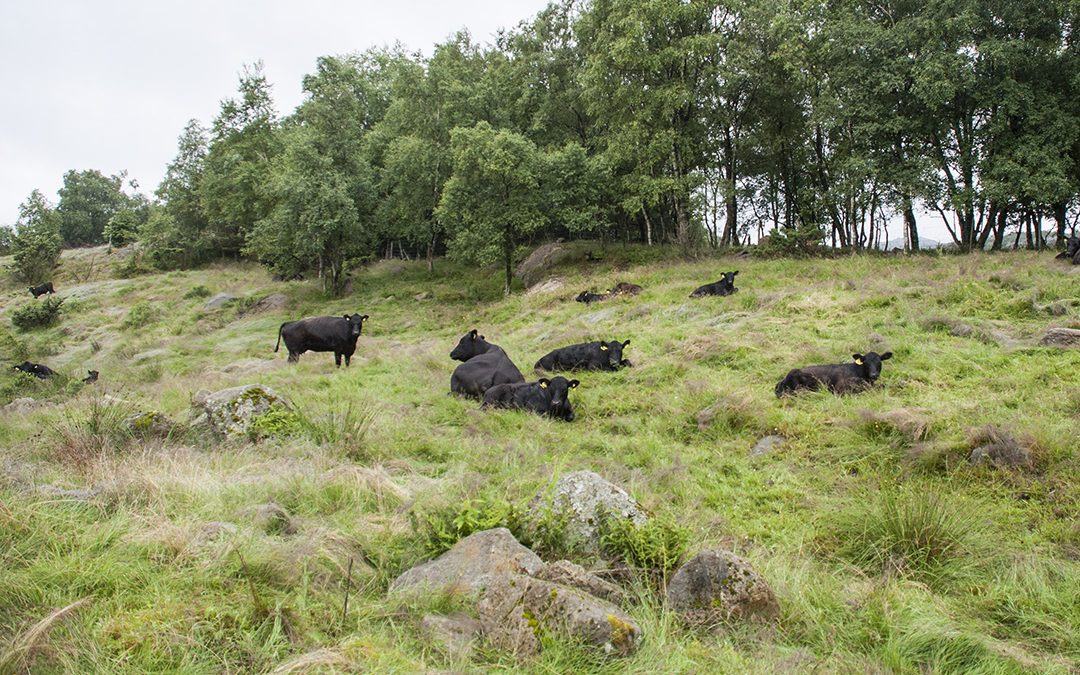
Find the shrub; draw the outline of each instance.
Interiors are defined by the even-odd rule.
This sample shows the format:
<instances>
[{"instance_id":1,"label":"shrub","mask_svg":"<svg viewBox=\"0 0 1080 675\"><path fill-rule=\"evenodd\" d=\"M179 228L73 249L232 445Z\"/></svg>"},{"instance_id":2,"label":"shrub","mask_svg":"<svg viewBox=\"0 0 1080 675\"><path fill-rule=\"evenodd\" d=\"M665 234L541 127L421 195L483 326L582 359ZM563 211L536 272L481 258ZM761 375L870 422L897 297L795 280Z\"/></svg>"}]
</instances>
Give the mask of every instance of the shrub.
<instances>
[{"instance_id":1,"label":"shrub","mask_svg":"<svg viewBox=\"0 0 1080 675\"><path fill-rule=\"evenodd\" d=\"M129 330L143 327L156 321L157 315L157 309L144 299L131 307L127 316L120 326L124 329Z\"/></svg>"},{"instance_id":2,"label":"shrub","mask_svg":"<svg viewBox=\"0 0 1080 675\"><path fill-rule=\"evenodd\" d=\"M343 407L336 402L331 402L331 412L323 414L315 415L298 408L296 412L301 427L307 436L316 444L333 446L342 449L346 457L352 460L363 459L366 446L366 438L376 415L374 407L363 403L356 405L352 402L345 403Z\"/></svg>"},{"instance_id":3,"label":"shrub","mask_svg":"<svg viewBox=\"0 0 1080 675\"><path fill-rule=\"evenodd\" d=\"M301 418L296 412L277 405L264 413L253 418L249 433L252 440L258 440L273 437L285 437L298 435L304 433L304 426Z\"/></svg>"},{"instance_id":4,"label":"shrub","mask_svg":"<svg viewBox=\"0 0 1080 675\"><path fill-rule=\"evenodd\" d=\"M183 295L183 299L196 299L209 297L213 292L204 285L197 285L189 290Z\"/></svg>"},{"instance_id":5,"label":"shrub","mask_svg":"<svg viewBox=\"0 0 1080 675\"><path fill-rule=\"evenodd\" d=\"M62 305L64 300L60 298L51 297L41 302L34 302L28 303L13 311L11 317L13 325L23 331L50 326L59 320Z\"/></svg>"},{"instance_id":6,"label":"shrub","mask_svg":"<svg viewBox=\"0 0 1080 675\"><path fill-rule=\"evenodd\" d=\"M476 499L468 499L456 505L423 513L410 513L413 527L422 537L425 550L433 557L439 555L449 549L460 540L476 532L499 527L506 527L511 523L521 522L520 515L515 513L516 508L508 502L502 500L492 501Z\"/></svg>"},{"instance_id":7,"label":"shrub","mask_svg":"<svg viewBox=\"0 0 1080 675\"><path fill-rule=\"evenodd\" d=\"M652 576L663 576L678 565L684 556L689 538L689 530L666 518L653 517L640 526L628 519L605 515L601 521L601 545L605 552Z\"/></svg>"}]
</instances>

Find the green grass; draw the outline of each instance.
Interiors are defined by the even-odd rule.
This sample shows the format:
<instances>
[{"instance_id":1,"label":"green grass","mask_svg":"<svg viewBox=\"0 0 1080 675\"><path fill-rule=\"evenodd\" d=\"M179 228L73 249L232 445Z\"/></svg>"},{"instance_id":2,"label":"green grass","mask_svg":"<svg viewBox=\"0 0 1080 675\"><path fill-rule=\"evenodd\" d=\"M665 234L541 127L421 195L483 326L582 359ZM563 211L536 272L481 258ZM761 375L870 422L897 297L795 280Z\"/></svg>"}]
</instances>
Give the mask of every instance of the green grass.
<instances>
[{"instance_id":1,"label":"green grass","mask_svg":"<svg viewBox=\"0 0 1080 675\"><path fill-rule=\"evenodd\" d=\"M64 376L51 383L0 370L0 406L22 396L45 403L22 412L0 413L0 669L46 672L265 672L301 668L403 672L438 670L517 672L522 668L507 654L482 648L465 664L424 643L417 627L424 612L457 607L453 598L433 597L409 605L385 596L394 577L470 531L494 522L517 528L521 511L566 472L589 468L624 487L671 529L621 533L624 556L649 563L673 550L724 547L749 560L773 586L782 610L776 625L732 625L717 634L683 627L668 613L648 574L628 582L645 641L635 656L600 660L579 646L549 639L532 672L1070 672L1080 668L1080 469L1076 429L1080 420L1080 352L1036 346L1047 326L1080 327L1080 273L1045 254L800 259L708 258L673 262L667 249L613 246L596 265L552 271L567 282L560 292L502 298L500 273L438 261L432 277L423 263L381 262L356 275L348 297L327 300L314 282L276 284L257 266L243 264L79 283L65 276L86 252L67 252L55 280L66 311L61 323L23 335L9 323L26 290L12 283L0 288L0 360L44 362ZM575 422L567 424L513 411L489 411L447 395L454 343L473 327L507 350L524 372L552 347L590 339L630 339L631 370L578 375ZM134 439L119 427L120 413L154 409L184 423L194 393L250 383L266 384L297 403L297 415L267 419L260 442L223 445L180 431L165 438ZM334 370L332 355L307 353L293 366L272 351L280 322L307 315L369 313L351 369ZM777 400L772 387L792 366L846 361L853 352L893 350L877 388L852 397L813 393ZM1023 441L1033 461L1023 470L971 465L966 456L991 425ZM643 294L586 307L571 300L581 289L609 287L621 279L644 285ZM545 556L566 555L587 565L597 561L559 541L559 523L551 520L532 542ZM691 290L736 268L741 291L729 298L688 299ZM287 511L298 533L256 525L255 509L272 501ZM290 298L287 312L254 312L256 300L279 291ZM771 433L787 440L766 455L751 456L756 440ZM203 307L209 293L228 292L244 300L215 310ZM95 490L88 502L40 487ZM349 614L341 616L349 560L353 561ZM100 370L100 382L82 386L86 369Z\"/></svg>"}]
</instances>

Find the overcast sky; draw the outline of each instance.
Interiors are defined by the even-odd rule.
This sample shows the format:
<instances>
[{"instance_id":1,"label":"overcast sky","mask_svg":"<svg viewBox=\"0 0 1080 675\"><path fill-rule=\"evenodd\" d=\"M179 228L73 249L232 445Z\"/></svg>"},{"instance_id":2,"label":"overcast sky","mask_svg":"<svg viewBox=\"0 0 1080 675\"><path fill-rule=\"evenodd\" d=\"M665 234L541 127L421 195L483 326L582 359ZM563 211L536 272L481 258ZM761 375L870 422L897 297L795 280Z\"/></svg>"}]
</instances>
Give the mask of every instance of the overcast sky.
<instances>
[{"instance_id":1,"label":"overcast sky","mask_svg":"<svg viewBox=\"0 0 1080 675\"><path fill-rule=\"evenodd\" d=\"M155 2L151 0L4 0L0 10L0 90L4 94L0 112L0 225L16 223L19 205L37 188L54 204L65 171L96 169L109 176L124 169L150 195L163 177L165 165L176 155L176 141L188 119L195 118L207 125L217 113L220 101L235 94L242 65L263 60L279 114L290 113L301 100L301 78L314 70L317 57L355 52L400 41L408 48L430 54L432 46L464 26L479 42L490 42L498 29L514 27L546 6L546 0L470 0L458 3L435 0L347 1L303 0Z\"/></svg>"}]
</instances>

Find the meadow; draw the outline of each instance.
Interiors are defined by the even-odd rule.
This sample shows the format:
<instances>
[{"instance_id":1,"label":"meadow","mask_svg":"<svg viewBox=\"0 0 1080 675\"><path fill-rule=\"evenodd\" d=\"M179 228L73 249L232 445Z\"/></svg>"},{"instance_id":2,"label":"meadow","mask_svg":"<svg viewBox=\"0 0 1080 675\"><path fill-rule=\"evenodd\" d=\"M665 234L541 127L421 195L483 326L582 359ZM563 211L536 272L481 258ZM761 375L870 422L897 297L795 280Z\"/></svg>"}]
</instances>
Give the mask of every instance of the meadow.
<instances>
[{"instance_id":1,"label":"meadow","mask_svg":"<svg viewBox=\"0 0 1080 675\"><path fill-rule=\"evenodd\" d=\"M1075 673L1080 661L1080 350L1038 346L1048 326L1080 328L1080 270L1039 252L785 259L733 256L680 259L668 248L610 246L600 262L555 267L561 290L503 297L501 272L437 260L433 275L422 262L381 261L356 274L347 296L330 299L311 281L276 283L256 264L220 264L200 270L136 274L97 251L67 251L54 281L64 304L56 325L25 332L12 327L10 315L32 300L23 285L7 281L0 291L0 359L46 363L63 376L43 383L5 367L0 375L0 407L27 396L36 402L0 410L0 672L746 672ZM626 658L600 658L579 645L549 638L540 656L527 664L482 645L466 660L427 643L417 628L423 613L461 608L455 597L386 598L393 578L473 530L512 522L525 504L567 472L592 469L636 497L689 554L716 546L749 559L773 588L782 610L776 622L687 627L665 611L655 568L630 576L631 612L645 632L640 650ZM534 361L554 347L587 340L631 340L625 355L635 366L615 373L584 373L572 395L577 419L570 424L515 411L490 411L448 394L451 348L472 327L506 350L529 379ZM186 429L193 394L257 381L293 400L298 416L266 420L257 439L223 444ZM294 366L272 348L283 320L345 312L369 314L350 368L334 369L332 354L307 353ZM876 387L858 395L805 394L778 400L772 389L791 367L842 362L868 350L893 352ZM619 280L641 284L643 294L588 306L572 301L581 289L606 289ZM167 433L143 436L126 430L121 420L137 411L159 411L177 424ZM690 300L691 290L737 268L736 295ZM969 462L971 450L995 439L1012 449L1016 465ZM614 563L562 548L556 535L534 545L544 558L568 557L593 568ZM285 308L264 310L257 301L280 292ZM768 452L751 451L768 434L785 438ZM206 304L221 291L237 297L218 308ZM273 502L285 512L267 519L258 507ZM98 383L82 385L87 368L101 371Z\"/></svg>"}]
</instances>

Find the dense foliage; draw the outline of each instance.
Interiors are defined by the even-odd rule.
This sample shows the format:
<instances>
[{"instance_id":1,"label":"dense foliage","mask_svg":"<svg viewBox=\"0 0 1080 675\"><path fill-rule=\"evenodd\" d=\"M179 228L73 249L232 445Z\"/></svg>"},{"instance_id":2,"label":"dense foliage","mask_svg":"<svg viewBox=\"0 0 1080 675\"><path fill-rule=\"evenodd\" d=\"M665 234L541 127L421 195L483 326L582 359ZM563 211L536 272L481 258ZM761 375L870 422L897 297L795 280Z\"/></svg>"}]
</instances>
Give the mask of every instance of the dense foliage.
<instances>
[{"instance_id":1,"label":"dense foliage","mask_svg":"<svg viewBox=\"0 0 1080 675\"><path fill-rule=\"evenodd\" d=\"M260 63L243 69L236 98L225 99L209 128L192 119L180 138L178 153L157 193L159 205L138 221L148 257L159 267L184 267L222 256L251 256L284 275L312 272L337 292L357 262L385 255L433 257L445 252L463 259L505 263L521 244L563 237L720 247L763 240L781 249L920 247L919 220L942 218L957 249L1039 247L1075 231L1080 183L1080 8L1068 0L993 2L986 0L907 0L777 3L764 0L559 0L485 46L458 32L425 56L393 48L319 59L315 72L303 78L307 98L291 115L279 116ZM68 172L59 205L66 244L98 242L122 200L120 177ZM475 158L487 160L492 138L512 140L529 155L526 164L476 166ZM499 179L515 190L512 203L489 192ZM133 218L119 218L111 231L126 241ZM477 201L463 213L466 191Z\"/></svg>"}]
</instances>

